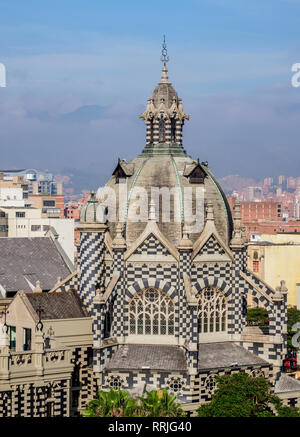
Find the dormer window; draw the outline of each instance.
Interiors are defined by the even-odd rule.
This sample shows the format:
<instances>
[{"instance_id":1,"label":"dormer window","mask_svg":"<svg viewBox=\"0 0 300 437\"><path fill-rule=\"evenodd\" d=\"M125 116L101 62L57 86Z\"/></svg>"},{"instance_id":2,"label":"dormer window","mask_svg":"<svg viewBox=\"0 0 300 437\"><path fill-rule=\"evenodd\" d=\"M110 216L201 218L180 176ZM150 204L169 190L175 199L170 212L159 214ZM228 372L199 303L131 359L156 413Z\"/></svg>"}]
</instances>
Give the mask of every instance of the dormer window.
<instances>
[{"instance_id":1,"label":"dormer window","mask_svg":"<svg viewBox=\"0 0 300 437\"><path fill-rule=\"evenodd\" d=\"M197 165L191 173L190 172L189 179L190 183L197 184L202 184L204 183L204 179L206 176L205 172L203 170L200 165Z\"/></svg>"},{"instance_id":2,"label":"dormer window","mask_svg":"<svg viewBox=\"0 0 300 437\"><path fill-rule=\"evenodd\" d=\"M164 120L160 120L159 123L159 142L161 143L165 142L165 124Z\"/></svg>"},{"instance_id":3,"label":"dormer window","mask_svg":"<svg viewBox=\"0 0 300 437\"><path fill-rule=\"evenodd\" d=\"M122 183L126 183L126 181L127 175L119 162L116 168L113 173L113 176L115 176L115 180L116 184Z\"/></svg>"}]
</instances>

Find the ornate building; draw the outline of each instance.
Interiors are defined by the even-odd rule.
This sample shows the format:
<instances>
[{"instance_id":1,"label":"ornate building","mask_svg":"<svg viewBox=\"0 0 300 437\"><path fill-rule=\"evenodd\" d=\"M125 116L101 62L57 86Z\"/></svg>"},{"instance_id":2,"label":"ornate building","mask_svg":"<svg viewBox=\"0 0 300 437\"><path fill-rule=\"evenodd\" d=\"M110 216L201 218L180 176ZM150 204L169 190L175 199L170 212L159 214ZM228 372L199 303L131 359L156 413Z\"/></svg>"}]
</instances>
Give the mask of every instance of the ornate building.
<instances>
[{"instance_id":1,"label":"ornate building","mask_svg":"<svg viewBox=\"0 0 300 437\"><path fill-rule=\"evenodd\" d=\"M184 121L190 119L183 111L182 101L168 79L166 50L163 46L163 66L161 79L148 100L145 112L140 116L146 126L146 144L140 155L129 162L120 159L98 201L93 192L91 199L81 211L79 270L58 283L50 292L59 293L75 288L93 320L93 371L94 385L97 389L122 388L134 394L142 394L143 390L165 387L177 395L185 410L192 412L202 403L210 400L215 388L215 376L243 370L253 376L262 375L269 379L275 391L287 402L297 405L300 396L299 381L282 379L280 369L286 350L286 289L283 283L275 290L258 278L247 266L247 244L241 223L239 203L236 203L233 218L223 191L206 163L191 158L182 147L182 132ZM251 295L267 309L269 316L269 326L265 331L247 326L247 295ZM105 189L116 199L115 203L106 200ZM165 193L171 193L169 207L163 198ZM136 210L146 210L148 214L138 214Z\"/></svg>"},{"instance_id":2,"label":"ornate building","mask_svg":"<svg viewBox=\"0 0 300 437\"><path fill-rule=\"evenodd\" d=\"M183 110L182 101L168 79L167 58L164 46L162 77L148 101L145 112L140 115L146 126L146 145L141 154L129 162L119 159L111 178L106 185L115 195L116 204L107 203L101 192L99 203L93 196L81 213L80 273L78 283L79 295L93 317L94 347L94 374L99 388L118 387L140 394L146 389L164 387L177 394L185 409L193 412L200 403L210 399L215 387L215 376L244 370L252 375L264 375L275 386L281 377L280 369L286 350L286 289L283 283L275 290L259 279L247 266L247 244L240 218L240 208L237 202L233 218L225 195L205 161L195 160L188 155L182 146L182 128L188 117ZM267 309L269 316L268 332L246 326L247 295L251 295ZM144 194L142 207L146 205L150 214L137 220L130 220L138 198L133 193L138 189ZM162 197L164 188L178 192L178 198L170 206L170 220L164 220L165 208ZM203 193L202 206L198 208L195 198L196 189ZM121 188L126 194L125 205L121 206ZM192 223L197 215L200 219L196 228ZM191 200L189 211L185 210L189 195ZM300 384L294 380L296 393Z\"/></svg>"}]
</instances>

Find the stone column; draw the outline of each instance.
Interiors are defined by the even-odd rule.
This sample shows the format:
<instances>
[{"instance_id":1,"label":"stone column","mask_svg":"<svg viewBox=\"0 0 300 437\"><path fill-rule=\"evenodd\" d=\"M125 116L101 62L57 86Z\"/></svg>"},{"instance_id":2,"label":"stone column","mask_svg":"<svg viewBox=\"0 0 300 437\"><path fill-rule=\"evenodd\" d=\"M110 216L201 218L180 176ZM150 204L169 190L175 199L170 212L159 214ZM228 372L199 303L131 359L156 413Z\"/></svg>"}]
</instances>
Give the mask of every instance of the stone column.
<instances>
[{"instance_id":1,"label":"stone column","mask_svg":"<svg viewBox=\"0 0 300 437\"><path fill-rule=\"evenodd\" d=\"M230 321L230 334L240 334L246 324L247 314L247 296L245 292L242 293L239 286L240 278L240 272L245 271L247 260L246 255L245 238L241 221L240 206L240 202L236 201L234 208L234 214L233 218L234 226L232 239L230 243L230 247L234 256L234 264L232 270L232 287L233 289L231 305L234 309L233 313L229 315L233 318Z\"/></svg>"},{"instance_id":2,"label":"stone column","mask_svg":"<svg viewBox=\"0 0 300 437\"><path fill-rule=\"evenodd\" d=\"M127 313L128 309L124 306L125 296L125 289L126 285L125 270L124 253L127 247L126 242L123 236L123 227L122 223L118 223L116 230L116 236L112 242L112 246L114 257L113 267L114 271L120 272L120 277L117 283L113 292L114 303L113 306L113 318L112 335L117 338L119 342L123 342L126 334L127 318L128 317Z\"/></svg>"}]
</instances>

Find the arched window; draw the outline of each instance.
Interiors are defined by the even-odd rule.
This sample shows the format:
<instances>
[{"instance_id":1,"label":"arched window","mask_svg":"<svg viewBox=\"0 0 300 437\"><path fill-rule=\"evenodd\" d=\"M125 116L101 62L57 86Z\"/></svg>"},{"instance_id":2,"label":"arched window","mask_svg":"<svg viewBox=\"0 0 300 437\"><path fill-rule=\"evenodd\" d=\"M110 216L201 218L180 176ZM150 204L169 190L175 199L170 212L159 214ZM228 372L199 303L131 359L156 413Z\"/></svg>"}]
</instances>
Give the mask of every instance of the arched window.
<instances>
[{"instance_id":1,"label":"arched window","mask_svg":"<svg viewBox=\"0 0 300 437\"><path fill-rule=\"evenodd\" d=\"M160 120L159 123L159 142L165 142L165 124L164 120Z\"/></svg>"},{"instance_id":2,"label":"arched window","mask_svg":"<svg viewBox=\"0 0 300 437\"><path fill-rule=\"evenodd\" d=\"M227 328L227 304L226 299L224 295L218 288L214 287L205 287L198 295L198 313L199 333L204 333L225 332Z\"/></svg>"},{"instance_id":3,"label":"arched window","mask_svg":"<svg viewBox=\"0 0 300 437\"><path fill-rule=\"evenodd\" d=\"M111 332L112 328L113 318L114 304L115 298L112 298L112 299L108 306L107 310L105 314L104 323L104 338L107 338L111 336Z\"/></svg>"},{"instance_id":4,"label":"arched window","mask_svg":"<svg viewBox=\"0 0 300 437\"><path fill-rule=\"evenodd\" d=\"M176 142L176 119L172 118L171 121L171 142Z\"/></svg>"},{"instance_id":5,"label":"arched window","mask_svg":"<svg viewBox=\"0 0 300 437\"><path fill-rule=\"evenodd\" d=\"M253 256L253 272L259 272L259 261L258 252L256 251L254 251Z\"/></svg>"},{"instance_id":6,"label":"arched window","mask_svg":"<svg viewBox=\"0 0 300 437\"><path fill-rule=\"evenodd\" d=\"M174 335L174 305L172 299L165 293L153 288L148 288L137 293L130 302L129 307L130 334L137 335Z\"/></svg>"},{"instance_id":7,"label":"arched window","mask_svg":"<svg viewBox=\"0 0 300 437\"><path fill-rule=\"evenodd\" d=\"M153 143L153 136L154 132L153 121L152 119L150 122L150 143Z\"/></svg>"}]
</instances>

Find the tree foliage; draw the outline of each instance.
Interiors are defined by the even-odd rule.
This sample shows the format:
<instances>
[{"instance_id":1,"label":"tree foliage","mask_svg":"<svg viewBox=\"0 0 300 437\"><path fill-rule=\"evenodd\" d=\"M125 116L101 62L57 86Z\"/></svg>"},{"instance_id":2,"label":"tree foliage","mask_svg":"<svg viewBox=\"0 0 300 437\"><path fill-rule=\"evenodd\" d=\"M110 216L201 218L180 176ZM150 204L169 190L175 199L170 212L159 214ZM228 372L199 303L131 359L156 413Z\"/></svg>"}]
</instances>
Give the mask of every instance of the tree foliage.
<instances>
[{"instance_id":1,"label":"tree foliage","mask_svg":"<svg viewBox=\"0 0 300 437\"><path fill-rule=\"evenodd\" d=\"M122 390L115 390L111 388L108 392L104 391L99 391L96 399L89 402L83 414L86 417L181 417L185 415L179 404L175 395L170 395L166 389L149 391L146 391L143 396L136 399L130 396L129 392Z\"/></svg>"},{"instance_id":2,"label":"tree foliage","mask_svg":"<svg viewBox=\"0 0 300 437\"><path fill-rule=\"evenodd\" d=\"M295 307L291 307L290 305L287 310L287 329L288 333L287 338L287 347L295 350L294 346L292 344L292 338L296 331L292 331L292 328L295 323L299 323L300 321L300 311Z\"/></svg>"},{"instance_id":3,"label":"tree foliage","mask_svg":"<svg viewBox=\"0 0 300 437\"><path fill-rule=\"evenodd\" d=\"M257 307L258 308L249 308L247 311L247 324L251 326L263 326L267 324L268 320L268 314L266 309Z\"/></svg>"},{"instance_id":4,"label":"tree foliage","mask_svg":"<svg viewBox=\"0 0 300 437\"><path fill-rule=\"evenodd\" d=\"M115 390L111 388L109 392L101 391L98 392L97 398L93 400L88 403L85 410L83 414L86 417L104 417L108 416L113 417L133 417L137 409L137 401L130 397L129 393L123 390Z\"/></svg>"},{"instance_id":5,"label":"tree foliage","mask_svg":"<svg viewBox=\"0 0 300 437\"><path fill-rule=\"evenodd\" d=\"M276 416L285 417L300 417L300 412L298 408L287 407L282 405L280 399L270 393L270 387L268 382L265 378L261 377L254 378L243 372L240 372L235 374L216 377L217 389L210 402L200 406L197 411L199 417L272 417Z\"/></svg>"},{"instance_id":6,"label":"tree foliage","mask_svg":"<svg viewBox=\"0 0 300 437\"><path fill-rule=\"evenodd\" d=\"M156 390L146 392L144 397L139 397L142 415L150 417L180 417L185 415L179 404L175 395L170 395L166 389Z\"/></svg>"}]
</instances>

